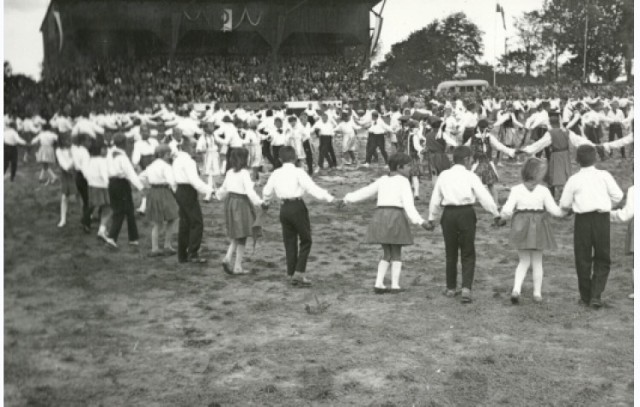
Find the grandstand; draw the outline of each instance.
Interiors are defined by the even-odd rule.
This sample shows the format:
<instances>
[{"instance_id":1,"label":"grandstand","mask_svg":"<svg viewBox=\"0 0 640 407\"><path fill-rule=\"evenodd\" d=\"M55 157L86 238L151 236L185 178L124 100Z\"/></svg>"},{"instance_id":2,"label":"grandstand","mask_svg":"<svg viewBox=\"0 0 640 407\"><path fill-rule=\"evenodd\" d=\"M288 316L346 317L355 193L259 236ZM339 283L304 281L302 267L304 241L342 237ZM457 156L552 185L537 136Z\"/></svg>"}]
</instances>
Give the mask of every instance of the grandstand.
<instances>
[{"instance_id":1,"label":"grandstand","mask_svg":"<svg viewBox=\"0 0 640 407\"><path fill-rule=\"evenodd\" d=\"M41 26L44 48L44 69L80 62L121 57L132 59L152 55L260 55L339 54L349 47L360 47L366 55L371 48L370 11L382 0L267 0L247 2L235 0L137 0L52 0Z\"/></svg>"}]
</instances>

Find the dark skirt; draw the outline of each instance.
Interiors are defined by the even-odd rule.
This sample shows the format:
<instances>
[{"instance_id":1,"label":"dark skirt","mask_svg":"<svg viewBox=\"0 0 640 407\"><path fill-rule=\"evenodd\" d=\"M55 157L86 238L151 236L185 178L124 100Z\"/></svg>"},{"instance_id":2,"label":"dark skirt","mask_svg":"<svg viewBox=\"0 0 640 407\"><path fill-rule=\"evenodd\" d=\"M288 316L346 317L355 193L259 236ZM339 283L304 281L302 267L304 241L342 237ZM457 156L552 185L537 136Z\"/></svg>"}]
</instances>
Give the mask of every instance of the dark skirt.
<instances>
[{"instance_id":1,"label":"dark skirt","mask_svg":"<svg viewBox=\"0 0 640 407\"><path fill-rule=\"evenodd\" d=\"M229 193L225 201L225 205L224 209L225 213L225 221L227 232L227 236L231 239L238 239L253 236L253 227L256 217L255 209L247 195L233 193Z\"/></svg>"},{"instance_id":2,"label":"dark skirt","mask_svg":"<svg viewBox=\"0 0 640 407\"><path fill-rule=\"evenodd\" d=\"M488 186L495 185L499 180L497 175L491 164L487 158L481 160L477 163L477 167L475 169L475 173L481 180L483 184Z\"/></svg>"},{"instance_id":3,"label":"dark skirt","mask_svg":"<svg viewBox=\"0 0 640 407\"><path fill-rule=\"evenodd\" d=\"M178 218L179 209L174 196L169 186L160 186L153 185L147 194L147 202L146 215L152 223L161 223L167 221L172 221Z\"/></svg>"},{"instance_id":4,"label":"dark skirt","mask_svg":"<svg viewBox=\"0 0 640 407\"><path fill-rule=\"evenodd\" d=\"M75 181L75 173L72 171L66 171L62 170L60 178L61 186L61 194L68 196L77 194L77 189Z\"/></svg>"},{"instance_id":5,"label":"dark skirt","mask_svg":"<svg viewBox=\"0 0 640 407\"><path fill-rule=\"evenodd\" d=\"M403 208L395 207L377 207L373 215L371 222L368 227L365 239L365 243L370 244L384 244L409 245L413 245L413 239L408 219Z\"/></svg>"},{"instance_id":6,"label":"dark skirt","mask_svg":"<svg viewBox=\"0 0 640 407\"><path fill-rule=\"evenodd\" d=\"M95 207L108 206L110 205L110 201L109 197L108 188L100 188L89 186L88 193L88 198L90 207Z\"/></svg>"},{"instance_id":7,"label":"dark skirt","mask_svg":"<svg viewBox=\"0 0 640 407\"><path fill-rule=\"evenodd\" d=\"M564 186L571 174L571 158L569 150L551 152L547 173L547 183L551 186Z\"/></svg>"},{"instance_id":8,"label":"dark skirt","mask_svg":"<svg viewBox=\"0 0 640 407\"><path fill-rule=\"evenodd\" d=\"M510 238L512 243L517 250L553 250L557 249L557 245L545 211L520 211L515 213L512 220Z\"/></svg>"},{"instance_id":9,"label":"dark skirt","mask_svg":"<svg viewBox=\"0 0 640 407\"><path fill-rule=\"evenodd\" d=\"M628 254L633 255L634 253L634 222L633 217L628 223L626 237L625 251L627 255Z\"/></svg>"}]
</instances>

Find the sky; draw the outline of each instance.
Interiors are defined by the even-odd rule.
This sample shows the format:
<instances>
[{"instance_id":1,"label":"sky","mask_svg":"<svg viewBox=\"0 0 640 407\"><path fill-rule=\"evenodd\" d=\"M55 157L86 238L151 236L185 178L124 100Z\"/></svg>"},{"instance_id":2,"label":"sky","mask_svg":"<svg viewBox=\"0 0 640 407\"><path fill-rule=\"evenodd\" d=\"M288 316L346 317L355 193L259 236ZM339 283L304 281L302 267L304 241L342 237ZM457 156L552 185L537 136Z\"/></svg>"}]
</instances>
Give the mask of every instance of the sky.
<instances>
[{"instance_id":1,"label":"sky","mask_svg":"<svg viewBox=\"0 0 640 407\"><path fill-rule=\"evenodd\" d=\"M496 0L388 0L382 14L384 19L380 40L384 54L390 49L392 44L403 40L412 32L420 29L433 20L442 18L462 10L484 33L485 52L483 62L494 63L496 54L501 55L504 50L505 31L502 26L500 14L496 12ZM39 29L50 0L4 0L4 59L10 62L15 73L23 73L35 78L39 78L40 66L43 59L42 39ZM507 29L508 47L515 47L517 40L509 38L514 36L513 20L524 12L542 8L543 0L501 0L501 4L504 9ZM380 9L381 3L376 9Z\"/></svg>"}]
</instances>

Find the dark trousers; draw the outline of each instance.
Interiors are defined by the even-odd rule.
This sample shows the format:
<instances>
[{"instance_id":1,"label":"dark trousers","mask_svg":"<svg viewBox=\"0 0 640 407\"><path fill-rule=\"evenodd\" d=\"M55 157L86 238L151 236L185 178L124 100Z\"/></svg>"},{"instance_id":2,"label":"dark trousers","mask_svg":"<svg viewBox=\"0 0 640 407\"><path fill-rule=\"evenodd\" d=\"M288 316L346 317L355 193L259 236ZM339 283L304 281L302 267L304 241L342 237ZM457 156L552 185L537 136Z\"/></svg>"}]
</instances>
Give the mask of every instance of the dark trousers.
<instances>
[{"instance_id":1,"label":"dark trousers","mask_svg":"<svg viewBox=\"0 0 640 407\"><path fill-rule=\"evenodd\" d=\"M463 132L462 136L463 140L462 139L463 144L467 144L466 143L475 133L475 127L468 127L464 129Z\"/></svg>"},{"instance_id":2,"label":"dark trousers","mask_svg":"<svg viewBox=\"0 0 640 407\"><path fill-rule=\"evenodd\" d=\"M585 136L588 140L597 145L601 143L602 134L602 130L600 126L596 127L592 126L585 126L584 130ZM598 154L601 160L605 159L604 158L604 149L597 149Z\"/></svg>"},{"instance_id":3,"label":"dark trousers","mask_svg":"<svg viewBox=\"0 0 640 407\"><path fill-rule=\"evenodd\" d=\"M4 174L10 166L10 177L11 181L14 181L17 170L18 158L18 150L17 146L4 144Z\"/></svg>"},{"instance_id":4,"label":"dark trousers","mask_svg":"<svg viewBox=\"0 0 640 407\"><path fill-rule=\"evenodd\" d=\"M295 272L303 274L306 270L307 261L312 245L310 222L307 207L302 199L285 201L281 206L280 213L280 217L287 262L287 274L291 277Z\"/></svg>"},{"instance_id":5,"label":"dark trousers","mask_svg":"<svg viewBox=\"0 0 640 407\"><path fill-rule=\"evenodd\" d=\"M476 257L475 251L476 215L472 205L467 206L449 207L445 207L441 220L441 224L443 232L444 238L446 258L446 277L447 289L456 289L457 283L457 272L458 252L460 252L462 275L462 287L467 288L471 290L474 276Z\"/></svg>"},{"instance_id":6,"label":"dark trousers","mask_svg":"<svg viewBox=\"0 0 640 407\"><path fill-rule=\"evenodd\" d=\"M202 213L198 199L198 193L190 184L178 184L175 196L176 201L179 207L178 247L178 260L185 261L192 257L197 257L201 245L203 233L203 220Z\"/></svg>"},{"instance_id":7,"label":"dark trousers","mask_svg":"<svg viewBox=\"0 0 640 407\"><path fill-rule=\"evenodd\" d=\"M283 147L279 145L278 146L272 145L271 148L272 148L273 156L274 170L275 168L279 168L283 165L279 157L280 155L280 149Z\"/></svg>"},{"instance_id":8,"label":"dark trousers","mask_svg":"<svg viewBox=\"0 0 640 407\"><path fill-rule=\"evenodd\" d=\"M306 163L308 170L309 175L313 175L313 156L311 147L310 142L311 141L307 140L303 142L303 147L306 157Z\"/></svg>"},{"instance_id":9,"label":"dark trousers","mask_svg":"<svg viewBox=\"0 0 640 407\"><path fill-rule=\"evenodd\" d=\"M610 270L611 261L610 256L610 222L609 213L589 212L591 213L575 214L574 231L574 256L580 294L582 301L588 304L593 299L600 299L605 288Z\"/></svg>"},{"instance_id":10,"label":"dark trousers","mask_svg":"<svg viewBox=\"0 0 640 407\"><path fill-rule=\"evenodd\" d=\"M366 153L365 162L370 164L373 156L376 149L380 149L381 154L386 164L388 161L388 157L385 146L385 141L384 134L370 134L369 136L370 140L367 144L368 148Z\"/></svg>"},{"instance_id":11,"label":"dark trousers","mask_svg":"<svg viewBox=\"0 0 640 407\"><path fill-rule=\"evenodd\" d=\"M109 196L113 215L111 228L109 237L115 241L117 241L125 217L127 222L128 236L130 242L137 241L139 237L137 227L134 210L131 187L128 179L118 178L110 178L108 188Z\"/></svg>"},{"instance_id":12,"label":"dark trousers","mask_svg":"<svg viewBox=\"0 0 640 407\"><path fill-rule=\"evenodd\" d=\"M337 164L335 153L333 146L333 137L320 135L319 138L320 141L319 146L319 155L318 164L320 168L323 168L324 160L326 159L330 168L335 168Z\"/></svg>"},{"instance_id":13,"label":"dark trousers","mask_svg":"<svg viewBox=\"0 0 640 407\"><path fill-rule=\"evenodd\" d=\"M82 209L82 216L81 221L82 225L89 227L91 223L91 208L89 207L88 196L88 184L86 180L81 171L76 171L75 176L75 181L77 189L82 201L83 206Z\"/></svg>"},{"instance_id":14,"label":"dark trousers","mask_svg":"<svg viewBox=\"0 0 640 407\"><path fill-rule=\"evenodd\" d=\"M611 142L623 137L622 127L620 124L616 123L611 123L609 129L609 141ZM620 150L621 155L624 159L625 155L625 149L623 146Z\"/></svg>"},{"instance_id":15,"label":"dark trousers","mask_svg":"<svg viewBox=\"0 0 640 407\"><path fill-rule=\"evenodd\" d=\"M266 158L271 164L275 169L275 163L273 157L271 153L271 143L267 140L262 140L261 145L262 143L262 156Z\"/></svg>"},{"instance_id":16,"label":"dark trousers","mask_svg":"<svg viewBox=\"0 0 640 407\"><path fill-rule=\"evenodd\" d=\"M367 137L367 140L365 148L365 163L366 161L366 155L368 151L370 151L372 143L374 143L373 138L374 140L374 135L369 133ZM373 156L370 161L375 161L377 164L378 160L378 155L377 150L373 149ZM370 163L371 162L367 163L370 164Z\"/></svg>"}]
</instances>

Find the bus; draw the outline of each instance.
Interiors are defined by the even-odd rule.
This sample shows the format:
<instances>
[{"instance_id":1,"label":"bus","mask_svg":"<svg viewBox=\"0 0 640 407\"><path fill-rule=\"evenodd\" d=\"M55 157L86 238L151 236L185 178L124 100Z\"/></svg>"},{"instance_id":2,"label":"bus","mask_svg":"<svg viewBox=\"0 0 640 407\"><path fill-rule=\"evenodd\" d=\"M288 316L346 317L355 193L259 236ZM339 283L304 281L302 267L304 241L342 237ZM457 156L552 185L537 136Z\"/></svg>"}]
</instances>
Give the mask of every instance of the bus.
<instances>
[{"instance_id":1,"label":"bus","mask_svg":"<svg viewBox=\"0 0 640 407\"><path fill-rule=\"evenodd\" d=\"M439 84L436 90L436 94L445 93L451 91L451 90L462 93L481 91L487 89L489 85L488 81L484 80L455 80L451 81L445 81Z\"/></svg>"}]
</instances>

